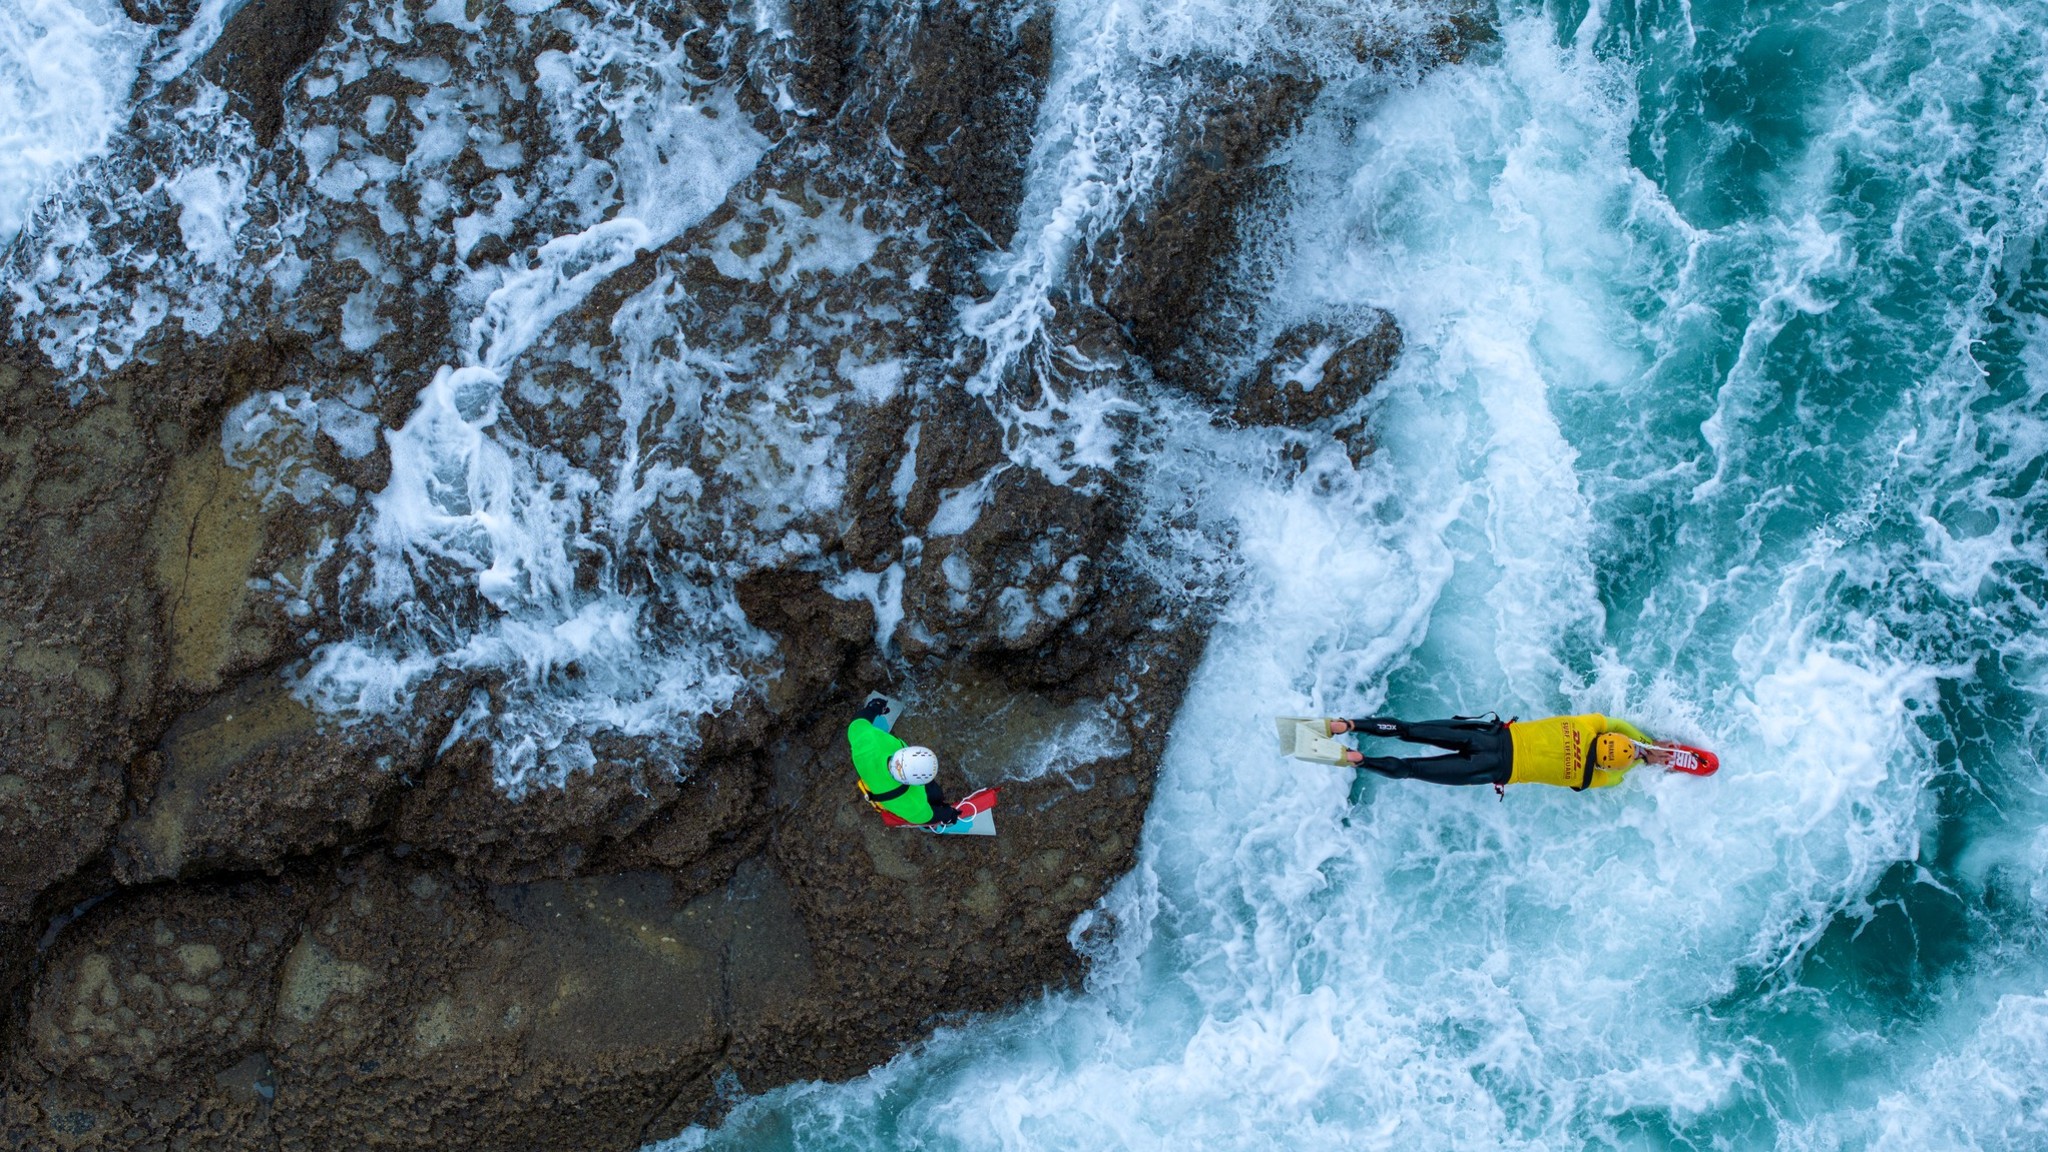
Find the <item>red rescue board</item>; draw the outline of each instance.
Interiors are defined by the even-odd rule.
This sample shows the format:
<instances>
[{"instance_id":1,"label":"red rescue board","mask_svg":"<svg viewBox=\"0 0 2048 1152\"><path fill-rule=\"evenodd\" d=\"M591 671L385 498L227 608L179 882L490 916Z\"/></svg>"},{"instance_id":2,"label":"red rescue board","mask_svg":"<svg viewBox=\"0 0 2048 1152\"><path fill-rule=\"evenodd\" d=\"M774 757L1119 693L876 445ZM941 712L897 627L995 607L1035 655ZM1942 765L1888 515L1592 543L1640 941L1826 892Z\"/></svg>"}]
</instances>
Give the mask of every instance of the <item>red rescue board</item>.
<instances>
[{"instance_id":1,"label":"red rescue board","mask_svg":"<svg viewBox=\"0 0 2048 1152\"><path fill-rule=\"evenodd\" d=\"M1659 764L1671 771L1700 776L1710 776L1719 770L1718 755L1705 749L1676 743L1648 745L1646 757L1651 763Z\"/></svg>"},{"instance_id":2,"label":"red rescue board","mask_svg":"<svg viewBox=\"0 0 2048 1152\"><path fill-rule=\"evenodd\" d=\"M881 813L885 824L890 827L923 828L936 834L973 835L993 835L993 811L997 803L998 789L990 788L976 791L954 804L962 817L957 824L945 827L931 827L913 824L887 811Z\"/></svg>"}]
</instances>

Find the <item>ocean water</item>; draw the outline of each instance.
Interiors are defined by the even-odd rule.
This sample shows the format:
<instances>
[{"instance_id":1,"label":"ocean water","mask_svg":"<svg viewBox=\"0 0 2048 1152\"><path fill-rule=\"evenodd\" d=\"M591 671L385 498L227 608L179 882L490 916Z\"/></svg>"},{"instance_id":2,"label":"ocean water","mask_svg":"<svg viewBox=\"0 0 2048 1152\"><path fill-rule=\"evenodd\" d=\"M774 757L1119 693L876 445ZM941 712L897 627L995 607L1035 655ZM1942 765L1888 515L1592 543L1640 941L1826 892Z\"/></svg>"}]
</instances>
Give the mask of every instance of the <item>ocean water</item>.
<instances>
[{"instance_id":1,"label":"ocean water","mask_svg":"<svg viewBox=\"0 0 2048 1152\"><path fill-rule=\"evenodd\" d=\"M1344 45L1425 25L1412 3L1059 0L1053 65L1015 241L981 269L989 294L917 349L900 338L934 262L927 226L854 160L809 187L774 137L798 116L783 7L741 4L682 39L641 5L520 0L484 7L357 0L288 94L284 137L267 155L193 65L235 5L208 0L175 32L145 32L100 0L0 0L0 275L15 325L82 393L171 333L230 337L275 322L331 340L332 375L251 396L227 418L221 450L263 492L335 527L305 564L263 583L301 616L340 619L341 635L309 635L301 694L344 717L393 712L437 678L490 682L457 730L490 740L503 788L542 789L594 766L596 743L682 730L773 669L772 648L729 601L730 579L759 563L824 561L806 520L838 506L841 419L963 346L984 366L962 385L996 406L1016 465L1060 479L1111 464L1142 477L1147 561L1228 595L1165 761L1137 868L1106 898L1087 985L945 1032L856 1082L778 1088L663 1149L1520 1148L2048 1148L2048 782L2040 724L2048 517L2048 3L1503 4L1499 40L1428 74L1360 64ZM1409 341L1397 373L1365 402L1377 449L1361 463L1311 432L1222 429L1164 389L1057 372L1047 321L1087 248L1145 202L1209 65L1251 73L1284 63L1324 82L1300 134L1272 159L1283 188L1239 259L1262 334L1360 304L1390 309ZM1716 778L1642 775L1606 794L1440 789L1288 761L1272 750L1274 713L1536 714L1602 709L1722 752ZM569 320L610 272L666 246L651 282L618 304L602 341ZM361 493L320 470L384 440L394 464L385 490ZM674 246L698 245L749 312L697 297ZM902 565L830 584L901 620ZM453 316L425 371L398 348L411 312ZM459 201L450 170L466 147L493 192ZM874 7L863 34L899 38L913 14ZM964 529L980 507L970 485L933 531ZM386 72L409 80L405 102L353 87Z\"/></svg>"},{"instance_id":2,"label":"ocean water","mask_svg":"<svg viewBox=\"0 0 2048 1152\"><path fill-rule=\"evenodd\" d=\"M1255 242L1269 329L1343 303L1388 307L1410 341L1399 371L1370 401L1379 449L1356 469L1334 445L1315 446L1299 472L1275 462L1292 435L1174 419L1147 466L1158 504L1199 507L1228 553L1184 556L1237 582L1175 730L1137 867L1104 903L1120 927L1083 988L951 1030L850 1084L792 1086L746 1101L719 1131L690 1131L662 1149L1539 1148L2048 1148L2048 841L2040 724L2047 420L2048 7L2030 3L1505 5L1499 43L1410 84L1333 70L1307 126L1282 156L1290 198ZM1280 50L1276 29L1175 4L1072 2L1059 7L1056 71L1028 202L1045 208L990 277L1011 292L1058 280L1061 252L1142 180L1146 126L1130 124L1166 57ZM1286 712L1534 715L1602 709L1721 751L1714 779L1640 774L1608 794L1432 788L1279 759L1267 717ZM1126 129L1118 149L1076 157L1076 123Z\"/></svg>"}]
</instances>

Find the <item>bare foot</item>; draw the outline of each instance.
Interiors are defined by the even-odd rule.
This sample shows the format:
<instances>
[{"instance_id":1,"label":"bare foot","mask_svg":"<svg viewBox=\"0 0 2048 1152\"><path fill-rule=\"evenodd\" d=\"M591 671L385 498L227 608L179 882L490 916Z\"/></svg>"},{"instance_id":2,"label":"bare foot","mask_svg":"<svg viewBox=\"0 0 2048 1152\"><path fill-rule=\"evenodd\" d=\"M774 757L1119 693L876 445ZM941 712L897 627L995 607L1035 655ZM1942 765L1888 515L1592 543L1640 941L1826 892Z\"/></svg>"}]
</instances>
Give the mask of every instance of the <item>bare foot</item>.
<instances>
[{"instance_id":1,"label":"bare foot","mask_svg":"<svg viewBox=\"0 0 2048 1152\"><path fill-rule=\"evenodd\" d=\"M1361 752L1346 749L1345 756L1347 763L1356 766L1361 764L1365 758Z\"/></svg>"},{"instance_id":2,"label":"bare foot","mask_svg":"<svg viewBox=\"0 0 2048 1152\"><path fill-rule=\"evenodd\" d=\"M1340 718L1333 718L1328 721L1329 734L1333 736L1349 733L1353 728L1348 720Z\"/></svg>"}]
</instances>

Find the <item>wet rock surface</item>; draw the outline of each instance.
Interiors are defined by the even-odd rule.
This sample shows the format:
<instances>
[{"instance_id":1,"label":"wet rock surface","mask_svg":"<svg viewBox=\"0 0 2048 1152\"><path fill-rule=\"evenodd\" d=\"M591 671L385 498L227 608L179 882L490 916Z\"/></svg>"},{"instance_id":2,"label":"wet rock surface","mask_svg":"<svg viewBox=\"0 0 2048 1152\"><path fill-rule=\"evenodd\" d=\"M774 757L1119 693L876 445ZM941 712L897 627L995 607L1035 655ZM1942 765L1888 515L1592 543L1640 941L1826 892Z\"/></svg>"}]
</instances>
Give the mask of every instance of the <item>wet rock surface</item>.
<instances>
[{"instance_id":1,"label":"wet rock surface","mask_svg":"<svg viewBox=\"0 0 2048 1152\"><path fill-rule=\"evenodd\" d=\"M341 7L339 0L248 0L199 64L200 68L232 96L262 145L271 146L282 126L284 90L291 77L306 65L327 38Z\"/></svg>"},{"instance_id":2,"label":"wet rock surface","mask_svg":"<svg viewBox=\"0 0 2048 1152\"><path fill-rule=\"evenodd\" d=\"M1052 9L1047 5L1009 3L986 5L928 5L901 61L906 74L920 78L888 103L884 128L903 153L905 164L943 189L964 215L1001 247L1012 240L1032 126L1050 69Z\"/></svg>"},{"instance_id":3,"label":"wet rock surface","mask_svg":"<svg viewBox=\"0 0 2048 1152\"><path fill-rule=\"evenodd\" d=\"M31 1148L626 1148L719 1118L741 1097L799 1079L853 1077L962 1014L1000 1010L1085 971L1069 933L1133 861L1158 764L1218 590L1163 580L1143 503L1142 423L1122 405L1064 443L1034 423L1085 390L1170 384L1220 420L1327 429L1392 368L1401 335L1384 313L1334 316L1275 334L1232 332L1229 263L1247 212L1277 190L1259 163L1295 129L1318 84L1290 70L1216 74L1207 99L1181 110L1160 184L1049 300L1030 372L957 335L963 312L991 298L981 269L1019 234L1033 130L1054 69L1051 8L1039 4L801 5L779 30L725 8L566 2L536 15L458 6L253 0L163 99L192 101L184 137L147 112L106 171L246 172L246 200L207 200L215 185L133 180L93 213L109 273L16 296L0 367L0 1143ZM606 247L637 175L624 159L588 178L544 156L633 150L621 65L574 56L601 33L655 57L663 109L693 107L694 131L746 160L696 213ZM883 826L855 792L843 727L870 690L906 698L902 735L937 749L949 793L1001 786L1000 836L947 839ZM56 342L105 290L143 298L161 276L211 267L138 335L102 322L89 356ZM501 566L505 523L551 525L559 565ZM389 544L408 484L451 530ZM8 256L9 275L87 252L76 237ZM130 12L174 37L197 9L134 3ZM1421 55L1449 60L1482 29L1450 21ZM474 447L461 468L414 452L426 440ZM688 182L674 155L649 148L655 178Z\"/></svg>"},{"instance_id":4,"label":"wet rock surface","mask_svg":"<svg viewBox=\"0 0 2048 1152\"><path fill-rule=\"evenodd\" d=\"M1328 321L1298 325L1281 332L1240 392L1234 414L1241 421L1252 424L1299 426L1329 419L1348 411L1391 371L1402 349L1402 335L1390 314L1372 311Z\"/></svg>"},{"instance_id":5,"label":"wet rock surface","mask_svg":"<svg viewBox=\"0 0 2048 1152\"><path fill-rule=\"evenodd\" d=\"M1231 368L1256 352L1259 336L1250 311L1267 287L1237 260L1246 247L1270 241L1264 229L1285 190L1270 159L1295 134L1324 83L1308 63L1281 55L1270 68L1254 71L1217 67L1169 124L1172 165L1113 233L1103 238L1091 266L1093 295L1127 330L1134 347L1161 380L1210 400L1224 395L1236 374ZM1338 50L1394 75L1412 75L1458 61L1493 38L1493 12L1489 3L1456 3L1417 36L1366 24L1339 45L1318 41L1313 48Z\"/></svg>"},{"instance_id":6,"label":"wet rock surface","mask_svg":"<svg viewBox=\"0 0 2048 1152\"><path fill-rule=\"evenodd\" d=\"M1114 248L1095 263L1104 281L1096 289L1105 309L1127 327L1135 346L1163 379L1203 396L1219 395L1229 379L1216 373L1217 361L1239 351L1245 321L1231 287L1241 281L1229 274L1240 243L1239 232L1276 189L1276 172L1263 164L1268 154L1294 132L1321 85L1311 77L1261 74L1223 74L1204 88L1206 100L1182 119L1174 151L1185 158L1109 241Z\"/></svg>"}]
</instances>

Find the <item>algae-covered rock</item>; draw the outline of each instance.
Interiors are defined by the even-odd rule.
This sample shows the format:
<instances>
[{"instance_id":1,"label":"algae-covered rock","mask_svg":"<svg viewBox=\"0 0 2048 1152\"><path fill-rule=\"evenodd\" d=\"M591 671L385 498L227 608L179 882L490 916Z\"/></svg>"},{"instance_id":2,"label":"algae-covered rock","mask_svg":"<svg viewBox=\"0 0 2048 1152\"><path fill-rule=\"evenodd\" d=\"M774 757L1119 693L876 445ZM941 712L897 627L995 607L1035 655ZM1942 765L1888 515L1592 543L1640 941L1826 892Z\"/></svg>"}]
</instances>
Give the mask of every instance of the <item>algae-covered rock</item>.
<instances>
[{"instance_id":1,"label":"algae-covered rock","mask_svg":"<svg viewBox=\"0 0 2048 1152\"><path fill-rule=\"evenodd\" d=\"M150 788L117 833L113 859L123 880L138 882L226 871L277 869L281 862L358 838L389 817L399 794L421 767L413 742L375 723L347 727L299 702L282 676L262 674L221 693L203 707L176 720L150 759Z\"/></svg>"},{"instance_id":2,"label":"algae-covered rock","mask_svg":"<svg viewBox=\"0 0 2048 1152\"><path fill-rule=\"evenodd\" d=\"M70 929L46 955L1 1085L0 1130L16 1147L100 1149L157 1146L261 1146L271 1132L267 1119L277 1091L267 1060L266 1033L277 974L289 951L310 894L301 886L257 882L203 887L160 888L106 899Z\"/></svg>"},{"instance_id":3,"label":"algae-covered rock","mask_svg":"<svg viewBox=\"0 0 2048 1152\"><path fill-rule=\"evenodd\" d=\"M327 1148L338 1132L392 1146L429 1148L459 1137L483 1147L627 1147L663 1108L701 1109L712 1097L708 1069L741 1035L769 1035L812 990L809 942L775 871L751 863L714 891L686 899L662 873L640 873L499 887L441 877L428 859L372 854L316 877L305 872L205 889L162 889L110 900L50 958L28 1016L27 1041L9 1069L10 1122L98 1149L203 1139L205 1148Z\"/></svg>"},{"instance_id":4,"label":"algae-covered rock","mask_svg":"<svg viewBox=\"0 0 2048 1152\"><path fill-rule=\"evenodd\" d=\"M165 600L168 673L174 687L194 693L218 690L226 673L262 663L279 645L278 630L259 615L267 599L249 588L267 540L267 518L261 497L249 487L246 474L227 465L217 445L207 443L173 462L149 527L151 573Z\"/></svg>"},{"instance_id":5,"label":"algae-covered rock","mask_svg":"<svg viewBox=\"0 0 2048 1152\"><path fill-rule=\"evenodd\" d=\"M91 893L72 879L100 858L123 811L127 764L149 741L162 645L156 587L149 577L141 527L147 524L158 485L146 417L123 390L70 403L29 356L0 357L0 608L0 936L31 942L40 932L30 922L58 912ZM9 988L28 958L17 946L0 957L0 989Z\"/></svg>"}]
</instances>

